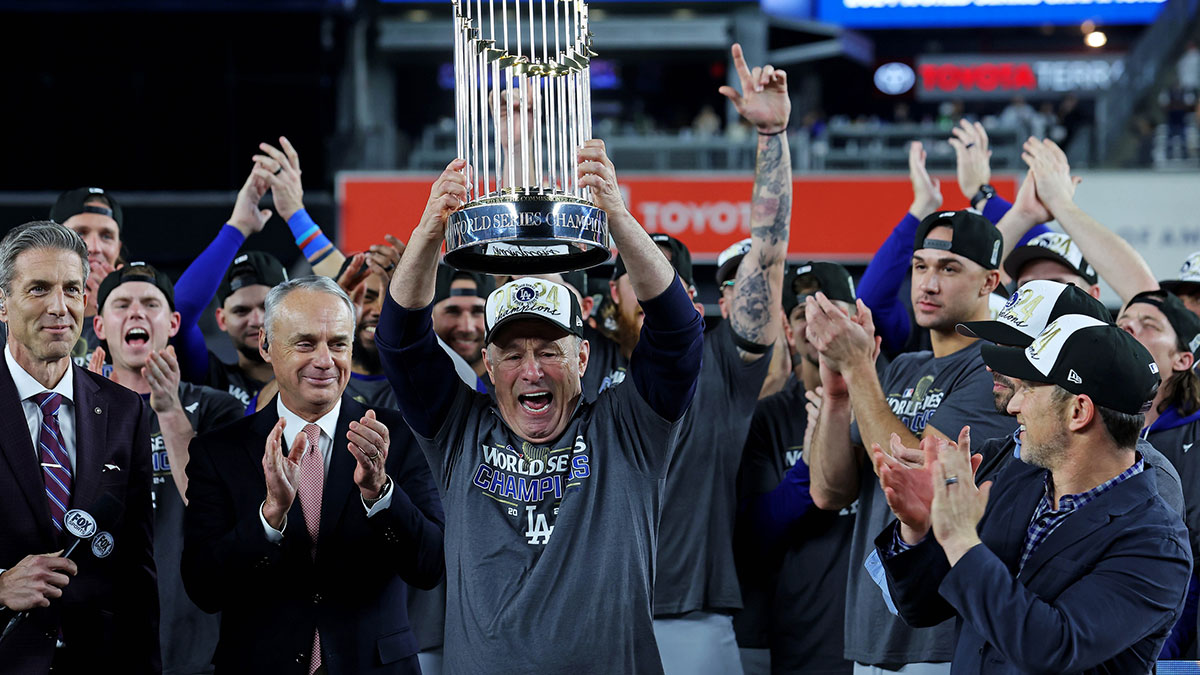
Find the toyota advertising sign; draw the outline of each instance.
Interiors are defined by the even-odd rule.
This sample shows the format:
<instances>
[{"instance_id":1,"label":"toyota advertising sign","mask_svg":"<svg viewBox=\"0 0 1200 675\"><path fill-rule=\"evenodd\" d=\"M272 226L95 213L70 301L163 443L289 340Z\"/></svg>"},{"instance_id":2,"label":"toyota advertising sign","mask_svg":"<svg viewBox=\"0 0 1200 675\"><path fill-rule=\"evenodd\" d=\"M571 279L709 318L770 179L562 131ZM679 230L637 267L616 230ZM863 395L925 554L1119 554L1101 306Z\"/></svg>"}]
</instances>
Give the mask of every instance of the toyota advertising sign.
<instances>
[{"instance_id":1,"label":"toyota advertising sign","mask_svg":"<svg viewBox=\"0 0 1200 675\"><path fill-rule=\"evenodd\" d=\"M1096 96L1114 86L1124 71L1123 55L1049 56L1026 54L983 55L952 55L922 56L917 58L915 95L918 100L964 99L969 100L1007 100L1017 95L1028 99L1057 98L1069 93L1085 96Z\"/></svg>"}]
</instances>

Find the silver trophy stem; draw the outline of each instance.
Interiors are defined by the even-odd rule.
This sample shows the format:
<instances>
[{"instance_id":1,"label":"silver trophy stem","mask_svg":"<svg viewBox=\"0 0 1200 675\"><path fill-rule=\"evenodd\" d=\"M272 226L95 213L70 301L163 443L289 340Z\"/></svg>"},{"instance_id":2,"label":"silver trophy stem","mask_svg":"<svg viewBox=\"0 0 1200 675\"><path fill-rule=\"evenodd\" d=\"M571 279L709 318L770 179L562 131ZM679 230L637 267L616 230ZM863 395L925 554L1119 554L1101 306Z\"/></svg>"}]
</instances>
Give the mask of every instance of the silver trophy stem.
<instances>
[{"instance_id":1,"label":"silver trophy stem","mask_svg":"<svg viewBox=\"0 0 1200 675\"><path fill-rule=\"evenodd\" d=\"M528 120L526 112L527 98L527 78L523 70L519 76L519 106L521 139L520 148L520 157L522 176L521 187L529 186L529 170L527 152L528 139L525 138L528 127ZM523 38L521 24L521 0L515 0L514 5L516 12L516 43L518 60L523 54ZM515 138L509 141L515 143Z\"/></svg>"},{"instance_id":2,"label":"silver trophy stem","mask_svg":"<svg viewBox=\"0 0 1200 675\"><path fill-rule=\"evenodd\" d=\"M475 119L475 61L472 57L472 44L475 40L472 16L470 9L470 0L463 2L467 7L467 45L463 52L463 62L467 68L467 132L469 136L469 146L467 150L467 178L473 185L467 186L467 197L471 202L475 197L474 185L480 182L473 179L474 172L479 171L479 157L475 157L475 151L479 146L479 127Z\"/></svg>"},{"instance_id":3,"label":"silver trophy stem","mask_svg":"<svg viewBox=\"0 0 1200 675\"><path fill-rule=\"evenodd\" d=\"M564 77L556 77L556 83L559 113L559 124L554 131L559 137L560 144L563 150L564 179L562 189L565 193L569 193L573 182L577 176L576 163L571 160L576 149L569 145L568 122L568 111L566 103L566 83ZM566 29L567 14L564 6L563 19L564 39L568 39L569 34ZM555 50L558 56L565 56L566 52ZM559 25L556 21L556 33Z\"/></svg>"},{"instance_id":4,"label":"silver trophy stem","mask_svg":"<svg viewBox=\"0 0 1200 675\"><path fill-rule=\"evenodd\" d=\"M557 78L552 76L546 79L545 90L545 103L547 111L548 124L547 133L547 157L551 190L558 190L558 160L556 139L553 130L557 122L553 92L554 83ZM548 51L549 47L548 35L546 31L546 0L543 0L543 60L550 64L551 62ZM556 50L553 54L557 55L557 32L556 36ZM557 0L550 0L554 4L557 8Z\"/></svg>"},{"instance_id":5,"label":"silver trophy stem","mask_svg":"<svg viewBox=\"0 0 1200 675\"><path fill-rule=\"evenodd\" d=\"M591 119L590 75L590 68L583 68L580 74L580 91L582 98L582 113L580 117L582 138L586 140L592 138ZM581 3L582 16L581 31L581 40L590 59L590 36L588 12L588 6ZM583 193L584 199L588 201L592 200L592 188L586 188Z\"/></svg>"},{"instance_id":6,"label":"silver trophy stem","mask_svg":"<svg viewBox=\"0 0 1200 675\"><path fill-rule=\"evenodd\" d=\"M510 64L504 67L504 84L506 95L503 101L505 118L507 122L507 143L506 154L502 159L500 155L496 156L498 161L503 161L506 165L508 177L505 187L513 187L515 183L515 171L513 165L513 141L514 135L513 118L511 106L513 100L512 93L512 68ZM504 39L504 54L509 53L508 9L506 0L502 0L503 33Z\"/></svg>"},{"instance_id":7,"label":"silver trophy stem","mask_svg":"<svg viewBox=\"0 0 1200 675\"><path fill-rule=\"evenodd\" d=\"M462 58L462 46L464 39L461 27L462 23L459 17L459 4L455 1L452 6L453 21L455 28L454 61L454 69L456 82L462 82L464 77ZM463 117L462 92L461 87L456 86L455 93L456 153L456 157L464 157L464 148L467 138L463 124Z\"/></svg>"},{"instance_id":8,"label":"silver trophy stem","mask_svg":"<svg viewBox=\"0 0 1200 675\"><path fill-rule=\"evenodd\" d=\"M489 66L491 93L490 97L492 101L490 118L492 121L491 126L496 172L496 191L500 188L501 180L500 171L502 167L500 152L500 137L498 125L499 99L499 72L498 61L492 59ZM489 0L489 32L490 46L494 49L496 42L494 2ZM487 188L487 194L493 194L490 184ZM489 56L485 58L485 65L491 57Z\"/></svg>"},{"instance_id":9,"label":"silver trophy stem","mask_svg":"<svg viewBox=\"0 0 1200 675\"><path fill-rule=\"evenodd\" d=\"M534 166L534 183L526 187L536 187L540 194L544 194L542 177L541 154L541 138L540 129L541 125L539 100L540 96L537 85L541 82L541 78L531 79L530 85L531 105L531 114L538 128L535 132L534 138L526 139L526 143L531 146L530 151L533 156ZM533 62L536 52L534 0L529 0L529 18L530 58ZM525 131L530 131L527 126Z\"/></svg>"}]
</instances>

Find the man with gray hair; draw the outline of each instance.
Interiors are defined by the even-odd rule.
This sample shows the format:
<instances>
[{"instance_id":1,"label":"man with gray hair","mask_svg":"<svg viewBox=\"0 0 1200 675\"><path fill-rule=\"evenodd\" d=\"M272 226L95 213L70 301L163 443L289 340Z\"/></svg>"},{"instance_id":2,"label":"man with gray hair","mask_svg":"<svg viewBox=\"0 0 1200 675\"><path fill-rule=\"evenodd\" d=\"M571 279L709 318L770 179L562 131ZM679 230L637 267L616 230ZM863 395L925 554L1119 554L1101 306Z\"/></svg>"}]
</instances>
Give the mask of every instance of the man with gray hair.
<instances>
[{"instance_id":1,"label":"man with gray hair","mask_svg":"<svg viewBox=\"0 0 1200 675\"><path fill-rule=\"evenodd\" d=\"M444 570L442 508L428 466L413 446L398 412L369 409L344 394L350 374L356 310L344 290L328 278L309 276L280 283L267 294L260 352L272 368L280 393L259 412L194 440L190 447L182 574L187 593L203 610L222 613L220 636L214 660L216 671L281 672L329 673L418 674L417 644L406 613L406 583L426 590L440 582Z\"/></svg>"},{"instance_id":2,"label":"man with gray hair","mask_svg":"<svg viewBox=\"0 0 1200 675\"><path fill-rule=\"evenodd\" d=\"M0 662L7 672L88 672L101 657L107 670L125 673L160 673L158 626L159 610L152 546L151 468L148 411L136 393L71 363L71 349L80 336L89 270L87 246L74 231L50 221L36 221L16 227L0 241L0 317L10 333L0 364L0 496L0 631ZM92 537L68 559L61 554L70 544Z\"/></svg>"}]
</instances>

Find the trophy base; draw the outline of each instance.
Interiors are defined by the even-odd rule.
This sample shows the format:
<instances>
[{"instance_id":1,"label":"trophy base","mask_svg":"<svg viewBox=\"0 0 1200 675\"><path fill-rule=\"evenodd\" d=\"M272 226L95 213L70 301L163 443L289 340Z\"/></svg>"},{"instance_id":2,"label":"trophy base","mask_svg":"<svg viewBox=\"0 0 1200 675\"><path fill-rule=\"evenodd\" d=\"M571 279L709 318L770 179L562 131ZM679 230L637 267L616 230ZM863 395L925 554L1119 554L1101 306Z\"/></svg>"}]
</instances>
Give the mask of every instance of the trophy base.
<instances>
[{"instance_id":1,"label":"trophy base","mask_svg":"<svg viewBox=\"0 0 1200 675\"><path fill-rule=\"evenodd\" d=\"M445 263L460 269L499 275L559 273L583 269L607 262L611 256L606 213L601 209L577 198L553 194L510 193L471 202L450 216L445 238L447 249Z\"/></svg>"}]
</instances>

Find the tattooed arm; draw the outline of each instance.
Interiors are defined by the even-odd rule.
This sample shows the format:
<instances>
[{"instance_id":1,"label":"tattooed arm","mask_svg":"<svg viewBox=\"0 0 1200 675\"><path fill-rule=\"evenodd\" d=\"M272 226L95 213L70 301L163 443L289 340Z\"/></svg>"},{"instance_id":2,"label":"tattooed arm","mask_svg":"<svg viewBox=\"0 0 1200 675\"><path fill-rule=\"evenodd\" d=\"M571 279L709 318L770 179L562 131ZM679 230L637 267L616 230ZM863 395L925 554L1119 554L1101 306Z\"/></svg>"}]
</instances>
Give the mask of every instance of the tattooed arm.
<instances>
[{"instance_id":1,"label":"tattooed arm","mask_svg":"<svg viewBox=\"0 0 1200 675\"><path fill-rule=\"evenodd\" d=\"M731 328L740 341L765 348L752 351L737 347L743 360L749 362L761 358L780 335L779 322L774 320L781 305L781 293L790 225L792 189L790 154L786 134L790 108L785 73L768 65L750 70L747 66L740 45L734 44L731 53L741 82L742 94L727 86L721 87L720 92L730 99L741 115L757 127L758 133L756 172L751 211L751 247L740 264L734 288L730 314Z\"/></svg>"}]
</instances>

